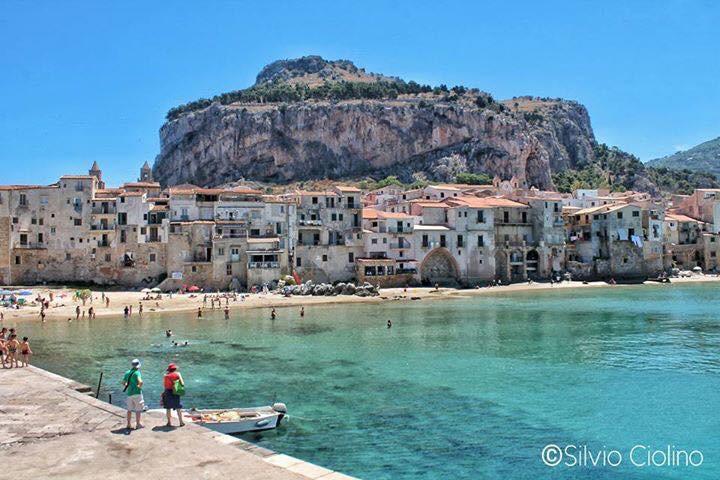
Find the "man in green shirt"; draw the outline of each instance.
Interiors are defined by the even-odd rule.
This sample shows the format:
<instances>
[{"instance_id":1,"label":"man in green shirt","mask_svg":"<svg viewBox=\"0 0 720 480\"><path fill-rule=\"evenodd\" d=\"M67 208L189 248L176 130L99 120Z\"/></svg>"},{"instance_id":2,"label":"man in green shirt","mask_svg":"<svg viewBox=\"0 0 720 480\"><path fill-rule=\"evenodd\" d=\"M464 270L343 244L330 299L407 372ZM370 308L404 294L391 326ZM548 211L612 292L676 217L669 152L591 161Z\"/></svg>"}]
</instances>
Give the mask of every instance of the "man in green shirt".
<instances>
[{"instance_id":1,"label":"man in green shirt","mask_svg":"<svg viewBox=\"0 0 720 480\"><path fill-rule=\"evenodd\" d=\"M131 424L132 413L134 412L136 416L136 429L142 428L141 419L141 414L144 409L144 400L142 392L142 387L143 383L140 372L141 363L138 358L131 361L132 368L126 372L123 378L122 383L127 396L126 405L127 403L127 430L132 429Z\"/></svg>"}]
</instances>

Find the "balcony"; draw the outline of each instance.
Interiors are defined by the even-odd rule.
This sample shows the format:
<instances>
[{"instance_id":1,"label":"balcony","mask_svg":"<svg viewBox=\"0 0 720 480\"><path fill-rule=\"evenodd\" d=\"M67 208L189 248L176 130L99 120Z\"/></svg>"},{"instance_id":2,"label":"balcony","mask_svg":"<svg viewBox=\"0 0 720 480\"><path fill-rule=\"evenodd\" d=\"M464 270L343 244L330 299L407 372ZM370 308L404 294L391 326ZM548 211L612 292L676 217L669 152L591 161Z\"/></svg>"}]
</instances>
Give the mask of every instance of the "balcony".
<instances>
[{"instance_id":1,"label":"balcony","mask_svg":"<svg viewBox=\"0 0 720 480\"><path fill-rule=\"evenodd\" d=\"M279 262L249 262L248 264L248 268L261 269L275 269L279 268Z\"/></svg>"},{"instance_id":2,"label":"balcony","mask_svg":"<svg viewBox=\"0 0 720 480\"><path fill-rule=\"evenodd\" d=\"M406 241L401 243L399 242L393 242L389 244L389 248L392 249L407 249L411 248L411 244Z\"/></svg>"},{"instance_id":3,"label":"balcony","mask_svg":"<svg viewBox=\"0 0 720 480\"><path fill-rule=\"evenodd\" d=\"M92 207L91 212L94 215L114 215L118 212L115 206L104 205L106 206L98 206Z\"/></svg>"},{"instance_id":4,"label":"balcony","mask_svg":"<svg viewBox=\"0 0 720 480\"><path fill-rule=\"evenodd\" d=\"M158 235L146 235L145 238L145 242L148 243L157 243L162 241L162 238Z\"/></svg>"},{"instance_id":5,"label":"balcony","mask_svg":"<svg viewBox=\"0 0 720 480\"><path fill-rule=\"evenodd\" d=\"M109 247L111 246L111 242L106 240L106 241L101 240L97 242L97 246L100 248L104 248Z\"/></svg>"},{"instance_id":6,"label":"balcony","mask_svg":"<svg viewBox=\"0 0 720 480\"><path fill-rule=\"evenodd\" d=\"M91 230L94 231L112 231L116 228L114 224L94 224L92 225L91 226Z\"/></svg>"},{"instance_id":7,"label":"balcony","mask_svg":"<svg viewBox=\"0 0 720 480\"><path fill-rule=\"evenodd\" d=\"M321 227L324 223L320 220L299 220L297 225L304 227Z\"/></svg>"},{"instance_id":8,"label":"balcony","mask_svg":"<svg viewBox=\"0 0 720 480\"><path fill-rule=\"evenodd\" d=\"M186 260L186 263L210 263L211 259L203 255L193 255L189 257L189 260Z\"/></svg>"},{"instance_id":9,"label":"balcony","mask_svg":"<svg viewBox=\"0 0 720 480\"><path fill-rule=\"evenodd\" d=\"M27 242L23 243L20 243L16 245L15 244L15 248L28 249L46 249L47 247L44 243L40 242Z\"/></svg>"}]
</instances>

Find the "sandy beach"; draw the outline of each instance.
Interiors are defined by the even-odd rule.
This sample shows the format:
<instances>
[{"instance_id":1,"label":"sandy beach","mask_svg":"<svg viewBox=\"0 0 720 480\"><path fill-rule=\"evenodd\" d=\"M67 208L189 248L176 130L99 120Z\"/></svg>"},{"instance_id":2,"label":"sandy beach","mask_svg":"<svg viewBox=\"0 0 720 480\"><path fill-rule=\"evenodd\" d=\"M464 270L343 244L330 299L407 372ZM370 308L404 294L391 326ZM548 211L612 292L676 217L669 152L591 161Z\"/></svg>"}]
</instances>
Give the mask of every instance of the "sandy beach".
<instances>
[{"instance_id":1,"label":"sandy beach","mask_svg":"<svg viewBox=\"0 0 720 480\"><path fill-rule=\"evenodd\" d=\"M48 298L51 291L55 297L46 313L46 321L75 319L77 305L81 310L81 319L88 316L88 308L93 307L97 318L123 315L124 307L132 305L132 316L137 318L141 302L145 313L195 312L199 307L205 312L212 311L210 297L217 297L218 294L208 294L207 302L203 305L204 293L172 295L172 299L168 294L162 294L160 299L156 301L154 293L151 300L143 300L146 294L136 291L104 290L92 290L92 303L89 299L84 305L73 298L75 289L61 287L33 286L7 288L25 288L33 291L33 295L24 297L28 303L19 309L11 308L0 308L4 316L3 326L7 326L15 321L39 319L40 305L33 300L38 296ZM539 283L520 283L490 288L466 289L441 288L411 287L405 291L401 288L382 288L379 296L373 297L343 296L293 296L287 297L276 293L238 294L235 300L221 298L221 306L215 301L215 310L222 310L227 305L231 311L243 308L274 308L355 303L378 303L394 301L421 301L447 299L511 292L557 289L612 287L604 282L591 282L567 281L559 284ZM670 284L710 282L720 282L719 276L698 275L687 278L673 278ZM102 300L103 294L111 300L107 308ZM626 286L621 284L611 288L622 288ZM645 282L645 284L659 285L654 282Z\"/></svg>"}]
</instances>

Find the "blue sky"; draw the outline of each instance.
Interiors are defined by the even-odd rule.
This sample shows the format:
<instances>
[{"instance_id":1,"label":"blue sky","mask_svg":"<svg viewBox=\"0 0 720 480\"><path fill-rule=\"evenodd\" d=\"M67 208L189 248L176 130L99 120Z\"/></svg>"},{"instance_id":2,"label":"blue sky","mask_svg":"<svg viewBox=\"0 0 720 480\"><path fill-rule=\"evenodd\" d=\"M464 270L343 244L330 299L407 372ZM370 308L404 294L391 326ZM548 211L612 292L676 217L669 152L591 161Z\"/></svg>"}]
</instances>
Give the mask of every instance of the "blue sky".
<instances>
[{"instance_id":1,"label":"blue sky","mask_svg":"<svg viewBox=\"0 0 720 480\"><path fill-rule=\"evenodd\" d=\"M588 107L598 140L637 154L643 161L720 136L720 2L706 1L427 1L185 2L3 1L0 11L0 183L51 183L61 174L83 172L97 159L111 185L133 179L144 160L152 162L159 149L158 132L168 108L194 99L251 85L261 67L274 60L316 53L330 59L347 58L365 69L432 84L463 85L480 88L500 99L525 94L576 99Z\"/></svg>"}]
</instances>

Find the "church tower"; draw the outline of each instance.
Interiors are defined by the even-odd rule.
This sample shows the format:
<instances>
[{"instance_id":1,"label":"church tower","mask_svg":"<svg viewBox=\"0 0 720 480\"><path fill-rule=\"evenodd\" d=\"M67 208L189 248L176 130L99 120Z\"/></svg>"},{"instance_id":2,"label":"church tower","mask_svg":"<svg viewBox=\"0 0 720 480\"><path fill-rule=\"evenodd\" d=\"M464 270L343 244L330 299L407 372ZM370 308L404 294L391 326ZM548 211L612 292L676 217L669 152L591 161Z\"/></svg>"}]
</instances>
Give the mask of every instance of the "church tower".
<instances>
[{"instance_id":1,"label":"church tower","mask_svg":"<svg viewBox=\"0 0 720 480\"><path fill-rule=\"evenodd\" d=\"M94 177L97 179L98 183L98 187L99 189L103 189L105 188L105 184L102 179L102 172L97 162L98 161L94 161L91 168L88 173L89 175Z\"/></svg>"},{"instance_id":2,"label":"church tower","mask_svg":"<svg viewBox=\"0 0 720 480\"><path fill-rule=\"evenodd\" d=\"M152 170L147 161L146 160L140 171L140 176L138 180L140 182L154 182L153 177Z\"/></svg>"}]
</instances>

